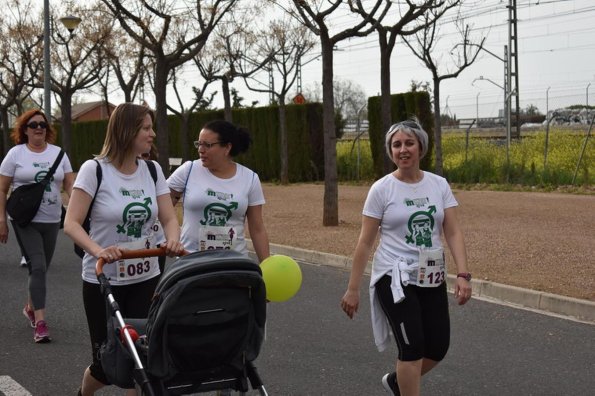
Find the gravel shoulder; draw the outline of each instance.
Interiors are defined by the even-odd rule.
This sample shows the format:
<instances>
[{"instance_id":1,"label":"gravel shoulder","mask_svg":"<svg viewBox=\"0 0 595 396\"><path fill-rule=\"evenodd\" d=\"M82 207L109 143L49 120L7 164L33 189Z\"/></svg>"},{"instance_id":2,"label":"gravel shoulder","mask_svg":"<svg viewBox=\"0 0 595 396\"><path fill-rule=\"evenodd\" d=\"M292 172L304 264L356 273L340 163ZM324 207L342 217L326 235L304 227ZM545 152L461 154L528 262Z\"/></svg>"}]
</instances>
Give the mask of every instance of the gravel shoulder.
<instances>
[{"instance_id":1,"label":"gravel shoulder","mask_svg":"<svg viewBox=\"0 0 595 396\"><path fill-rule=\"evenodd\" d=\"M468 258L468 265L475 278L576 298L595 301L595 195L580 195L561 193L483 191L465 191L454 189L455 196L459 203L458 214L465 236ZM294 184L286 186L263 183L266 202L264 209L264 219L271 243L351 257L359 235L362 210L369 186L339 185L339 227L322 227L324 184ZM454 272L454 264L448 256L449 272Z\"/></svg>"}]
</instances>

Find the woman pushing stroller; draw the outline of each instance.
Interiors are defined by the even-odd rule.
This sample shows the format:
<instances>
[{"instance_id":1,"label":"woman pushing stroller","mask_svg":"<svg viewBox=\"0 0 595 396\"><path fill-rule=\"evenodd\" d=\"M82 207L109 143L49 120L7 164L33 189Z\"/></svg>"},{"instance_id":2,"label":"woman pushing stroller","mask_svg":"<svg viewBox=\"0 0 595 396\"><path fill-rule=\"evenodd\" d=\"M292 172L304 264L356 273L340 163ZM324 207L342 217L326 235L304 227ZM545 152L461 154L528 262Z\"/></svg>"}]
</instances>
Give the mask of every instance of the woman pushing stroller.
<instances>
[{"instance_id":1,"label":"woman pushing stroller","mask_svg":"<svg viewBox=\"0 0 595 396\"><path fill-rule=\"evenodd\" d=\"M100 346L106 338L107 321L105 303L95 273L95 264L100 257L109 263L120 261L115 265L107 265L104 270L123 315L130 318L147 318L151 298L160 275L157 258L121 260L123 250L146 248L152 239L152 227L156 220L160 221L166 237L165 250L170 257L182 254L184 249L180 241L180 228L170 196L170 191L160 167L157 163L139 160L140 155L149 151L156 135L153 129L154 114L149 108L125 102L116 108L109 119L105 140L100 154L96 159L87 161L81 167L76 179L65 219L64 232L86 252L83 258L83 300L92 344L93 362L85 371L79 395L91 395L104 386L109 385L97 356ZM88 234L82 226L89 212L90 226ZM98 182L98 165L102 179ZM155 181L152 173L156 173Z\"/></svg>"}]
</instances>

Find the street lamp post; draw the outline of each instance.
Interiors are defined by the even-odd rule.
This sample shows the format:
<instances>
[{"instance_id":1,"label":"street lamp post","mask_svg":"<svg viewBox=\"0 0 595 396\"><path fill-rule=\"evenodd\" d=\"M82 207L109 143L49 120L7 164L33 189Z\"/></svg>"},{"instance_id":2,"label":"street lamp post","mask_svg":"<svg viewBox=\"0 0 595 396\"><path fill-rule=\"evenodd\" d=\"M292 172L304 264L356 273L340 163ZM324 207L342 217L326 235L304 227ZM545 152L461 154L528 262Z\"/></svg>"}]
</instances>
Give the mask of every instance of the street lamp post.
<instances>
[{"instance_id":1,"label":"street lamp post","mask_svg":"<svg viewBox=\"0 0 595 396\"><path fill-rule=\"evenodd\" d=\"M544 172L545 172L547 165L548 146L549 144L549 129L551 117L550 119L549 114L549 91L551 87L548 86L547 90L546 91L546 133L545 137L544 158Z\"/></svg>"},{"instance_id":2,"label":"street lamp post","mask_svg":"<svg viewBox=\"0 0 595 396\"><path fill-rule=\"evenodd\" d=\"M498 87L504 91L504 101L506 104L505 108L506 118L506 147L507 169L509 169L510 159L510 153L511 131L511 124L510 101L510 97L514 94L514 90L507 92L506 86L506 80L504 87L490 79L481 76L472 81L472 86L478 80L484 80L489 82ZM508 175L509 170L507 170L507 179Z\"/></svg>"},{"instance_id":3,"label":"street lamp post","mask_svg":"<svg viewBox=\"0 0 595 396\"><path fill-rule=\"evenodd\" d=\"M49 16L50 12L49 7L49 0L44 0L44 70L44 112L50 124L52 120L51 111L51 91L50 62L50 20Z\"/></svg>"},{"instance_id":4,"label":"street lamp post","mask_svg":"<svg viewBox=\"0 0 595 396\"><path fill-rule=\"evenodd\" d=\"M478 107L479 109L478 100L479 96L481 92L478 92L476 96L476 127L479 128L479 112Z\"/></svg>"},{"instance_id":5,"label":"street lamp post","mask_svg":"<svg viewBox=\"0 0 595 396\"><path fill-rule=\"evenodd\" d=\"M587 87L586 88L586 106L588 109L589 103L589 88L591 84L592 83L588 83Z\"/></svg>"},{"instance_id":6,"label":"street lamp post","mask_svg":"<svg viewBox=\"0 0 595 396\"><path fill-rule=\"evenodd\" d=\"M44 88L44 112L50 123L52 122L51 107L51 77L50 54L50 43L51 39L50 22L50 15L49 0L44 0L44 35L43 33L44 43L44 82L43 86ZM68 30L71 35L81 21L80 18L73 16L70 16L59 19Z\"/></svg>"}]
</instances>

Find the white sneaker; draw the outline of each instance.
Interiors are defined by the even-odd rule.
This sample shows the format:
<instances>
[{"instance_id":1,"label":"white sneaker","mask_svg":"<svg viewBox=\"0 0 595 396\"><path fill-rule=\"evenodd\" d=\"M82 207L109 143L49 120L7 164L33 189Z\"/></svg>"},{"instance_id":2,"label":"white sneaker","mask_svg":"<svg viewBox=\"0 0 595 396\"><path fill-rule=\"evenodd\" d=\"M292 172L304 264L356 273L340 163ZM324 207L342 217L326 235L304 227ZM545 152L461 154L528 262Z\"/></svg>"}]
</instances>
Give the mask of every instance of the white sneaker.
<instances>
[{"instance_id":1,"label":"white sneaker","mask_svg":"<svg viewBox=\"0 0 595 396\"><path fill-rule=\"evenodd\" d=\"M27 262L25 257L23 255L20 262L20 266L23 267L27 265Z\"/></svg>"}]
</instances>

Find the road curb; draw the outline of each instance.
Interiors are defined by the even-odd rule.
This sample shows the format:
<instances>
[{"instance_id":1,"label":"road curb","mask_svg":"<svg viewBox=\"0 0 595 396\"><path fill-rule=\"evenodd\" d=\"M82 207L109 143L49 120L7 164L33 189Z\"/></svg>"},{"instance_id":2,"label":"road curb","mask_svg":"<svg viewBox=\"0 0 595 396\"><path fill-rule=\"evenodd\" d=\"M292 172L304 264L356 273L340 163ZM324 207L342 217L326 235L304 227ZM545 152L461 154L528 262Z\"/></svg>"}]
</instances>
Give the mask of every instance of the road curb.
<instances>
[{"instance_id":1,"label":"road curb","mask_svg":"<svg viewBox=\"0 0 595 396\"><path fill-rule=\"evenodd\" d=\"M488 281L473 279L472 283L474 296L480 298L513 305L524 308L562 316L595 325L595 302L552 294ZM351 258L349 257L275 244L270 244L271 254L277 254L286 255L295 259L309 264L330 266L349 271L351 267ZM447 280L448 288L452 290L456 278L450 274ZM364 273L369 275L373 263L369 262ZM251 240L247 240L249 249L253 251Z\"/></svg>"}]
</instances>

